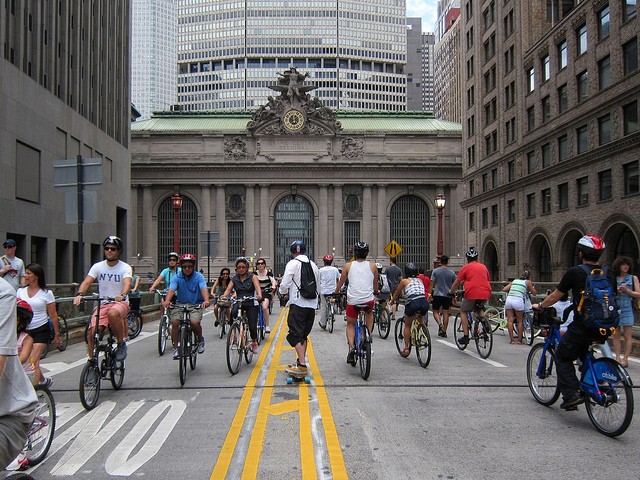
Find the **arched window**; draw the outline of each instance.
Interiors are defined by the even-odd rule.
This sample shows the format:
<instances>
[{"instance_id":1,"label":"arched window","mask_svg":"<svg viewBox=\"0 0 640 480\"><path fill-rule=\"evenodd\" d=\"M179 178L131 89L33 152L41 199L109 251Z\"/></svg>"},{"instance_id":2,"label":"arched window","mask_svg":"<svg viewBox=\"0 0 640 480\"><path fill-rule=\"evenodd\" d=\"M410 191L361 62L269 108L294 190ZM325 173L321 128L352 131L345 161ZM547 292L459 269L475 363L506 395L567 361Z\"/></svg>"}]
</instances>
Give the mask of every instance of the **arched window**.
<instances>
[{"instance_id":1,"label":"arched window","mask_svg":"<svg viewBox=\"0 0 640 480\"><path fill-rule=\"evenodd\" d=\"M192 253L198 255L198 246L197 242L198 234L198 215L195 203L187 197L183 196L183 200L182 207L179 211L179 251L176 253ZM160 205L158 213L158 233L157 237L158 241L158 268L161 269L165 267L167 255L174 250L174 210L172 207L171 197L167 197Z\"/></svg>"},{"instance_id":2,"label":"arched window","mask_svg":"<svg viewBox=\"0 0 640 480\"><path fill-rule=\"evenodd\" d=\"M552 275L551 258L551 254L550 249L548 244L545 240L540 246L540 250L538 256L538 261L536 266L539 273L539 282L550 282L553 280Z\"/></svg>"},{"instance_id":3,"label":"arched window","mask_svg":"<svg viewBox=\"0 0 640 480\"><path fill-rule=\"evenodd\" d=\"M398 260L399 266L411 262L423 267L427 270L431 268L429 249L430 240L429 221L429 210L425 202L415 195L407 195L399 198L393 205L390 214L390 240L394 240L404 249Z\"/></svg>"},{"instance_id":4,"label":"arched window","mask_svg":"<svg viewBox=\"0 0 640 480\"><path fill-rule=\"evenodd\" d=\"M487 244L485 251L484 258L484 262L486 267L489 272L489 277L491 281L500 281L500 275L498 257L497 250L495 244L492 242Z\"/></svg>"},{"instance_id":5,"label":"arched window","mask_svg":"<svg viewBox=\"0 0 640 480\"><path fill-rule=\"evenodd\" d=\"M293 241L298 240L302 240L306 244L308 257L313 260L314 256L314 248L313 244L314 236L314 213L311 204L304 198L299 195L290 195L285 197L277 204L274 214L275 226L274 233L275 237L274 242L274 274L283 274L286 265L290 258L290 246Z\"/></svg>"}]
</instances>

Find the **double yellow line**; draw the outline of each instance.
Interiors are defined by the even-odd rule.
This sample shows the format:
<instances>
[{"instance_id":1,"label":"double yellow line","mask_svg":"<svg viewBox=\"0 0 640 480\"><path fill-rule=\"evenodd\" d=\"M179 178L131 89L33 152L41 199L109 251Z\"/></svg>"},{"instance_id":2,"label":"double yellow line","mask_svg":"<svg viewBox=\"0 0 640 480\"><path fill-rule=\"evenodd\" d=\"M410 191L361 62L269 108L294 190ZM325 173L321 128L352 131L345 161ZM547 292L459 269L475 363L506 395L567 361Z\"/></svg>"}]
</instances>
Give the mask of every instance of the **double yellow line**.
<instances>
[{"instance_id":1,"label":"double yellow line","mask_svg":"<svg viewBox=\"0 0 640 480\"><path fill-rule=\"evenodd\" d=\"M303 479L318 478L313 439L308 389L313 388L317 397L319 411L322 418L326 448L333 478L347 478L347 473L324 383L314 355L310 340L307 349L308 365L311 369L313 382L310 386L303 382L298 385L298 399L275 403L271 403L274 388L294 388L275 384L277 372L285 369L286 363L280 364L282 351L293 349L286 343L286 325L284 325L289 309L285 308L281 312L273 332L268 338L244 388L244 392L210 478L216 480L227 477L232 460L249 408L251 400L260 388L262 393L243 467L242 479L257 479L259 462L263 449L269 416L277 416L297 411L299 415L299 436L301 471ZM274 347L264 385L257 386L258 378L271 347L271 343L275 338L279 340Z\"/></svg>"}]
</instances>

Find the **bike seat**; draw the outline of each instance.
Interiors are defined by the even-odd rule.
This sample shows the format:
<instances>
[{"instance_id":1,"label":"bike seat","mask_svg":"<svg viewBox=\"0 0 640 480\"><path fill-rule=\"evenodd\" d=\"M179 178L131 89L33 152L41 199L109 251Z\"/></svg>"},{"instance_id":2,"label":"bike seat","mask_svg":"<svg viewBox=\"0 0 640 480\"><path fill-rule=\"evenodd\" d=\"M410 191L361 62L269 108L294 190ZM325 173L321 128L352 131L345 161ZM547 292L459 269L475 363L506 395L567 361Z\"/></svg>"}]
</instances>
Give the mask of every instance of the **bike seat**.
<instances>
[{"instance_id":1,"label":"bike seat","mask_svg":"<svg viewBox=\"0 0 640 480\"><path fill-rule=\"evenodd\" d=\"M366 312L370 310L371 309L371 305L367 304L358 304L353 306L356 310L360 311L364 311Z\"/></svg>"}]
</instances>

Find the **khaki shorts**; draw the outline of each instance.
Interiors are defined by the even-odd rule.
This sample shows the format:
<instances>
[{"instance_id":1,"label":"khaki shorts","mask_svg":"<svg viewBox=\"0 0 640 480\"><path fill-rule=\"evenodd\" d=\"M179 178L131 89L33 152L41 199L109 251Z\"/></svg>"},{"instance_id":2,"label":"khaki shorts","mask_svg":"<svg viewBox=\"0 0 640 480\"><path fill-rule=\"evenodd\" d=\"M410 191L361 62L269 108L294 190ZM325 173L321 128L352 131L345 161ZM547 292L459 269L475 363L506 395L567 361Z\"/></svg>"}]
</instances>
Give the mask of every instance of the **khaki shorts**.
<instances>
[{"instance_id":1,"label":"khaki shorts","mask_svg":"<svg viewBox=\"0 0 640 480\"><path fill-rule=\"evenodd\" d=\"M175 304L177 308L172 308L170 311L170 317L172 321L178 320L182 319L183 311L179 304ZM190 311L190 321L196 321L201 323L203 314L203 309L195 309Z\"/></svg>"}]
</instances>

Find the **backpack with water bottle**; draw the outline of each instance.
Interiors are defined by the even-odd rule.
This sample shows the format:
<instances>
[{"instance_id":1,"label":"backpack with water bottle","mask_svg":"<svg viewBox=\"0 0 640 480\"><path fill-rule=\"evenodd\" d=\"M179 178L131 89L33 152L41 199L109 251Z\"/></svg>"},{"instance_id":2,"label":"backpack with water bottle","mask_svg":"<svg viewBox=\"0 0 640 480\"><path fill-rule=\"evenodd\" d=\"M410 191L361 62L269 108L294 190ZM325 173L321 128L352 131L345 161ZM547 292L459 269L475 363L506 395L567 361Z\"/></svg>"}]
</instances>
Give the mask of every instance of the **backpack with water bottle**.
<instances>
[{"instance_id":1,"label":"backpack with water bottle","mask_svg":"<svg viewBox=\"0 0 640 480\"><path fill-rule=\"evenodd\" d=\"M588 265L582 264L579 266L584 270L587 275L584 289L579 303L576 309L581 315L583 325L601 336L608 336L612 334L615 329L619 324L619 311L616 299L616 293L614 288L608 280L606 268L592 268Z\"/></svg>"}]
</instances>

